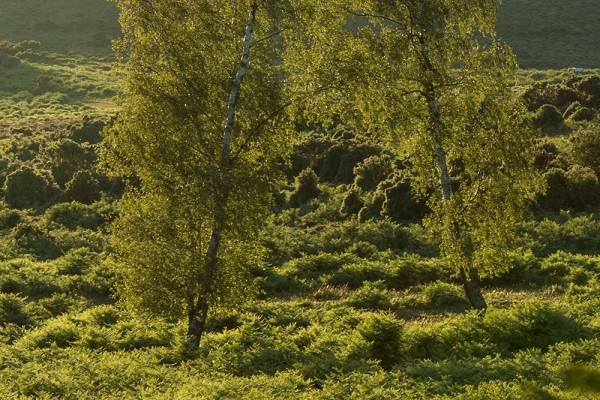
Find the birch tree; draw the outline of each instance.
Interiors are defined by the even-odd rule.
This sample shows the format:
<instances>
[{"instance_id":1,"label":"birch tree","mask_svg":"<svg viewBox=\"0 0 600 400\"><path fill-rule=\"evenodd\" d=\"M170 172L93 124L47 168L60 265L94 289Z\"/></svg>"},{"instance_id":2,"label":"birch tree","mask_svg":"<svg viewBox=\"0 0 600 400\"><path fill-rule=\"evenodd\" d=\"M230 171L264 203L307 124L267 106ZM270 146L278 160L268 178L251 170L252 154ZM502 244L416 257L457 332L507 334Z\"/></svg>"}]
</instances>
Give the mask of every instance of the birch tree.
<instances>
[{"instance_id":1,"label":"birch tree","mask_svg":"<svg viewBox=\"0 0 600 400\"><path fill-rule=\"evenodd\" d=\"M432 212L425 223L441 240L441 251L456 272L473 307L482 310L487 306L481 290L480 279L482 275L494 275L508 270L506 252L514 243L514 226L522 217L528 202L540 188L540 181L532 166L533 131L527 124L523 106L510 89L517 62L511 50L496 38L494 28L499 0L366 0L333 0L313 7L313 18L306 21L303 37L294 41L286 56L293 68L289 69L299 91L315 92L296 105L297 111L310 121L339 121L387 141L401 156L407 158L412 166L411 184L415 192L427 199Z\"/></svg>"},{"instance_id":2,"label":"birch tree","mask_svg":"<svg viewBox=\"0 0 600 400\"><path fill-rule=\"evenodd\" d=\"M283 112L288 102L283 92L278 51L281 47L280 28L282 10L275 1L257 0L224 1L202 0L118 0L124 37L116 46L126 78L121 111L114 127L107 135L105 159L116 175L135 176L134 183L121 202L120 216L113 228L113 248L119 264L119 296L128 304L139 310L172 318L187 316L189 346L193 349L199 347L209 309L220 304L238 304L251 286L248 269L259 261L263 250L255 238L270 204L270 186L277 176L277 162L287 149Z\"/></svg>"}]
</instances>

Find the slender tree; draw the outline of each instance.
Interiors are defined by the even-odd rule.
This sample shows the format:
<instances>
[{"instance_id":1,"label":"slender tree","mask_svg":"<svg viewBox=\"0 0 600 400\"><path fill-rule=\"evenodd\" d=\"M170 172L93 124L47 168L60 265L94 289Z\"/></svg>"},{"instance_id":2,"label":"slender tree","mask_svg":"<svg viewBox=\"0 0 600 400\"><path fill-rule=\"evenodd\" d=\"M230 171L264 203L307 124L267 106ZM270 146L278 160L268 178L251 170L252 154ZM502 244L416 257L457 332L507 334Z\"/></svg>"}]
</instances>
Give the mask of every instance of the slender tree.
<instances>
[{"instance_id":1,"label":"slender tree","mask_svg":"<svg viewBox=\"0 0 600 400\"><path fill-rule=\"evenodd\" d=\"M256 237L270 202L270 185L277 176L277 162L287 148L283 112L289 103L283 91L279 61L281 12L275 1L255 0L227 1L199 0L118 0L124 36L116 46L126 78L121 111L114 127L107 133L105 159L116 175L135 176L134 183L121 202L120 215L113 228L113 245L119 265L119 294L124 301L140 310L173 318L186 316L188 321L188 343L193 350L199 346L210 307L228 302L237 304L250 287L248 267L258 261L262 251Z\"/></svg>"},{"instance_id":2,"label":"slender tree","mask_svg":"<svg viewBox=\"0 0 600 400\"><path fill-rule=\"evenodd\" d=\"M306 23L304 38L296 40L287 53L297 89L316 93L296 107L310 120L340 121L385 139L403 156L409 159L412 166L411 183L415 192L427 199L432 212L426 223L441 238L441 249L461 280L468 298L474 308L483 310L487 306L480 287L480 276L497 274L508 269L505 252L513 244L515 223L522 217L528 201L540 187L540 181L532 166L533 130L528 127L523 106L510 89L516 64L513 53L495 37L494 28L498 0L393 0L333 0L314 7L314 18ZM330 91L315 90L327 86Z\"/></svg>"}]
</instances>

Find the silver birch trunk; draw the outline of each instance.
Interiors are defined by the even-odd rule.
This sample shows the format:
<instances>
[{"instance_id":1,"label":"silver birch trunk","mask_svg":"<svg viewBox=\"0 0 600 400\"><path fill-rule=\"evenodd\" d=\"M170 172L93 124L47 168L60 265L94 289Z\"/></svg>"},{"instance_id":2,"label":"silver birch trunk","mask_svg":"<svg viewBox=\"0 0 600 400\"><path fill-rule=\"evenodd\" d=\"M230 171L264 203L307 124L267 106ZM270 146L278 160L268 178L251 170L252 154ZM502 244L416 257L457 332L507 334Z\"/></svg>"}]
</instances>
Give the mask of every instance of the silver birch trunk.
<instances>
[{"instance_id":1,"label":"silver birch trunk","mask_svg":"<svg viewBox=\"0 0 600 400\"><path fill-rule=\"evenodd\" d=\"M200 292L197 297L188 314L188 345L193 350L198 348L204 331L209 308L209 297L213 290L213 284L218 264L218 256L226 214L226 209L231 187L231 143L233 139L237 104L249 61L251 43L259 2L255 1L251 6L244 37L242 54L235 77L232 81L226 115L226 121L223 133L222 145L218 177L214 191L214 205L210 238L206 251L204 261L204 271L203 282L199 283Z\"/></svg>"}]
</instances>

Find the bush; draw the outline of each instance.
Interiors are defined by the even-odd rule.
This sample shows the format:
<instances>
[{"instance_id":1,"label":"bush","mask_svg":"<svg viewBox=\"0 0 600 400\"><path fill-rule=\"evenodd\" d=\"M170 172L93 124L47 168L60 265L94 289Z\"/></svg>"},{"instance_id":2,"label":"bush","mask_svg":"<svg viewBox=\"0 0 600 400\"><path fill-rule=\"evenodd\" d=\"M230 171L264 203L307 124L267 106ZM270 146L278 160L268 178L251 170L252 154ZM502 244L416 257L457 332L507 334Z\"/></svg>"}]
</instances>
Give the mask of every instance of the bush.
<instances>
[{"instance_id":1,"label":"bush","mask_svg":"<svg viewBox=\"0 0 600 400\"><path fill-rule=\"evenodd\" d=\"M49 228L56 228L60 226L64 227L70 230L74 230L80 228L95 230L104 222L104 218L91 206L75 202L63 203L56 204L47 209L42 219Z\"/></svg>"},{"instance_id":2,"label":"bush","mask_svg":"<svg viewBox=\"0 0 600 400\"><path fill-rule=\"evenodd\" d=\"M79 330L72 321L65 317L60 317L48 322L42 327L30 332L16 342L16 346L28 349L34 349L49 348L53 346L64 348L68 347L75 343L79 338Z\"/></svg>"},{"instance_id":3,"label":"bush","mask_svg":"<svg viewBox=\"0 0 600 400\"><path fill-rule=\"evenodd\" d=\"M585 107L580 107L582 108L577 109L570 117L569 119L575 121L592 121L597 117L598 113L598 111L594 109Z\"/></svg>"},{"instance_id":4,"label":"bush","mask_svg":"<svg viewBox=\"0 0 600 400\"><path fill-rule=\"evenodd\" d=\"M5 326L8 324L14 324L20 326L29 326L32 322L32 318L28 311L25 299L15 294L8 294L0 293L0 326Z\"/></svg>"},{"instance_id":5,"label":"bush","mask_svg":"<svg viewBox=\"0 0 600 400\"><path fill-rule=\"evenodd\" d=\"M8 175L5 184L5 201L12 207L22 209L40 205L49 201L54 191L49 179L37 170L28 166L24 166Z\"/></svg>"},{"instance_id":6,"label":"bush","mask_svg":"<svg viewBox=\"0 0 600 400\"><path fill-rule=\"evenodd\" d=\"M439 281L424 286L422 291L428 304L430 304L436 307L452 306L457 305L464 305L468 304L464 292L461 288L451 284Z\"/></svg>"},{"instance_id":7,"label":"bush","mask_svg":"<svg viewBox=\"0 0 600 400\"><path fill-rule=\"evenodd\" d=\"M567 187L569 196L569 206L576 210L583 210L590 206L594 206L597 205L600 199L600 186L598 177L592 169L575 164L566 174L568 185Z\"/></svg>"},{"instance_id":8,"label":"bush","mask_svg":"<svg viewBox=\"0 0 600 400\"><path fill-rule=\"evenodd\" d=\"M63 189L67 183L72 180L75 174L80 171L88 170L92 170L96 164L97 158L96 152L93 146L86 144L80 144L68 138L64 138L58 141L50 142L40 151L40 156L49 167L56 182Z\"/></svg>"},{"instance_id":9,"label":"bush","mask_svg":"<svg viewBox=\"0 0 600 400\"><path fill-rule=\"evenodd\" d=\"M585 167L591 168L595 172L597 176L600 176L600 127L596 126L591 128L582 129L574 133L572 137L573 148L572 153L574 160L579 164Z\"/></svg>"},{"instance_id":10,"label":"bush","mask_svg":"<svg viewBox=\"0 0 600 400\"><path fill-rule=\"evenodd\" d=\"M311 168L307 168L298 175L295 180L295 189L290 198L290 205L293 207L298 207L312 199L318 197L320 193L318 186L318 177Z\"/></svg>"},{"instance_id":11,"label":"bush","mask_svg":"<svg viewBox=\"0 0 600 400\"><path fill-rule=\"evenodd\" d=\"M535 146L535 155L534 164L537 169L541 171L546 171L550 168L556 166L554 162L558 157L560 153L555 143L547 141L539 143Z\"/></svg>"},{"instance_id":12,"label":"bush","mask_svg":"<svg viewBox=\"0 0 600 400\"><path fill-rule=\"evenodd\" d=\"M352 187L346 194L344 198L340 209L340 213L348 216L357 214L361 210L364 205L364 203L361 198L358 190Z\"/></svg>"},{"instance_id":13,"label":"bush","mask_svg":"<svg viewBox=\"0 0 600 400\"><path fill-rule=\"evenodd\" d=\"M1 58L0 67L6 68L9 69L13 69L18 67L21 65L21 61L18 57L10 55L7 55Z\"/></svg>"},{"instance_id":14,"label":"bush","mask_svg":"<svg viewBox=\"0 0 600 400\"><path fill-rule=\"evenodd\" d=\"M351 294L348 300L348 304L356 308L375 310L382 309L384 310L392 308L392 303L390 299L391 295L389 291L385 287L385 282L381 281L374 282L364 282L361 288Z\"/></svg>"},{"instance_id":15,"label":"bush","mask_svg":"<svg viewBox=\"0 0 600 400\"><path fill-rule=\"evenodd\" d=\"M66 184L65 197L66 195L67 200L79 202L83 204L91 204L100 199L101 195L99 183L97 179L88 170L85 170L76 172L72 179Z\"/></svg>"},{"instance_id":16,"label":"bush","mask_svg":"<svg viewBox=\"0 0 600 400\"><path fill-rule=\"evenodd\" d=\"M551 168L544 174L547 184L547 190L545 194L539 197L539 202L542 207L553 211L557 211L571 209L581 211L589 207L598 205L600 198L600 186L598 178L594 171L590 168L575 164L567 171L556 168Z\"/></svg>"},{"instance_id":17,"label":"bush","mask_svg":"<svg viewBox=\"0 0 600 400\"><path fill-rule=\"evenodd\" d=\"M358 332L364 339L370 343L370 353L372 358L380 361L380 365L384 368L388 369L400 361L401 352L400 347L403 329L399 321L391 315L369 313L356 328Z\"/></svg>"},{"instance_id":18,"label":"bush","mask_svg":"<svg viewBox=\"0 0 600 400\"><path fill-rule=\"evenodd\" d=\"M377 193L381 193L383 198L381 213L382 217L387 217L396 222L419 221L424 217L428 210L427 206L422 202L417 200L412 194L409 180L401 171L397 171L396 173L378 186Z\"/></svg>"},{"instance_id":19,"label":"bush","mask_svg":"<svg viewBox=\"0 0 600 400\"><path fill-rule=\"evenodd\" d=\"M564 121L562 115L555 105L548 104L544 104L536 113L534 119L534 125L538 128L557 128L562 125Z\"/></svg>"},{"instance_id":20,"label":"bush","mask_svg":"<svg viewBox=\"0 0 600 400\"><path fill-rule=\"evenodd\" d=\"M0 211L0 230L11 229L17 226L22 220L22 216L20 212L16 210L8 209L4 209Z\"/></svg>"},{"instance_id":21,"label":"bush","mask_svg":"<svg viewBox=\"0 0 600 400\"><path fill-rule=\"evenodd\" d=\"M569 105L563 113L563 119L565 120L569 119L572 115L582 107L581 103L579 101L575 101Z\"/></svg>"},{"instance_id":22,"label":"bush","mask_svg":"<svg viewBox=\"0 0 600 400\"><path fill-rule=\"evenodd\" d=\"M377 187L379 183L386 179L393 171L394 166L391 157L384 155L376 155L367 158L360 163L356 165L353 171L354 177L354 185L364 191L372 191Z\"/></svg>"}]
</instances>

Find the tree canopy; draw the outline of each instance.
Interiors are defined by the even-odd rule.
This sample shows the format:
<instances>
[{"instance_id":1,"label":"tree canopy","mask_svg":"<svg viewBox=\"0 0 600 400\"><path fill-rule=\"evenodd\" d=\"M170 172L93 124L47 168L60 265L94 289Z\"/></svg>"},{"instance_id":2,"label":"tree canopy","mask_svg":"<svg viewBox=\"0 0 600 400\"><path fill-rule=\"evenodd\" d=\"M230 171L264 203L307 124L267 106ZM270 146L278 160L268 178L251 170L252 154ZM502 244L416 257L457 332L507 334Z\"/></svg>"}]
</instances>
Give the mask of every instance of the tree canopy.
<instances>
[{"instance_id":1,"label":"tree canopy","mask_svg":"<svg viewBox=\"0 0 600 400\"><path fill-rule=\"evenodd\" d=\"M522 216L528 202L542 186L532 164L532 146L535 132L528 124L523 103L510 91L517 60L509 48L497 39L494 32L495 16L499 1L467 0L463 1L435 0L365 1L339 0L316 6L313 19L307 23L303 38L295 41L286 54L291 63L297 90L315 92L297 106L308 121L340 122L383 139L410 163L412 189L427 201L432 211L427 224L442 240L442 252L450 261L461 278L473 307L484 309L486 305L479 288L479 275L494 275L507 269L505 252L511 245L515 224Z\"/></svg>"}]
</instances>

